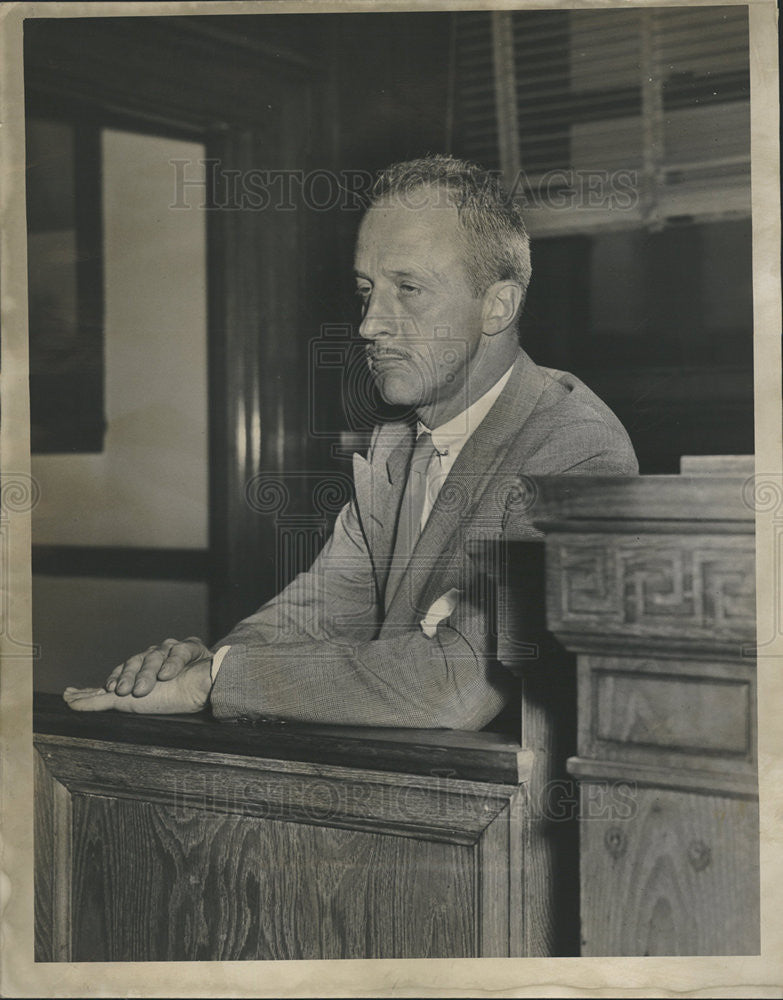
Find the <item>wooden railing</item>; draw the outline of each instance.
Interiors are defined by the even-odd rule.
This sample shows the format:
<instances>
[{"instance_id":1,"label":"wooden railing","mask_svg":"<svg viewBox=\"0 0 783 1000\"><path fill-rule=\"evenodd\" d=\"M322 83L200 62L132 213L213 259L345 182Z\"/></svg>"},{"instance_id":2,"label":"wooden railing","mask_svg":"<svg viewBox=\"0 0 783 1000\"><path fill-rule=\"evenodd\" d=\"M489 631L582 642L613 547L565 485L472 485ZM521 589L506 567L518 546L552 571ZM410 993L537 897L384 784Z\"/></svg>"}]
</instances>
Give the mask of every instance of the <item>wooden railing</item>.
<instances>
[{"instance_id":1,"label":"wooden railing","mask_svg":"<svg viewBox=\"0 0 783 1000\"><path fill-rule=\"evenodd\" d=\"M37 776L36 849L36 958L43 961L93 961L495 956L527 954L528 906L522 895L526 822L525 791L533 754L501 734L218 723L207 716L156 717L74 714L54 695L36 698L35 737Z\"/></svg>"},{"instance_id":2,"label":"wooden railing","mask_svg":"<svg viewBox=\"0 0 783 1000\"><path fill-rule=\"evenodd\" d=\"M508 731L475 733L215 722L208 714L165 718L72 712L54 695L36 697L36 954L40 961L88 961L512 956L577 954L581 948L583 955L744 954L758 951L758 844L755 685L754 524L747 465L688 465L688 475L621 480L571 477L534 483L532 517L544 538L481 544L471 553L497 586L497 658L521 677L519 710Z\"/></svg>"},{"instance_id":3,"label":"wooden railing","mask_svg":"<svg viewBox=\"0 0 783 1000\"><path fill-rule=\"evenodd\" d=\"M752 459L703 458L683 461L685 475L582 482L564 479L539 482L535 521L545 534L548 628L577 659L578 747L567 768L580 785L581 935L584 955L675 955L756 954L759 950L759 849L756 710L755 508Z\"/></svg>"}]
</instances>

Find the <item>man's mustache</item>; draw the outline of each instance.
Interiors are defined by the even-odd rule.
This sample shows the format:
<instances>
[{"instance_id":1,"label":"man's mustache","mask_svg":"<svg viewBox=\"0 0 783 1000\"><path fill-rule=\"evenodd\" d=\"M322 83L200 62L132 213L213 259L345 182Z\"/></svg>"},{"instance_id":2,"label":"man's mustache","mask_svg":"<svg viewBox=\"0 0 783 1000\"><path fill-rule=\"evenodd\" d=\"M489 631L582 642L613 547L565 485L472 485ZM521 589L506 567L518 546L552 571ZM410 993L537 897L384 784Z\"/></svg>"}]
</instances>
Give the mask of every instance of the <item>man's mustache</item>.
<instances>
[{"instance_id":1,"label":"man's mustache","mask_svg":"<svg viewBox=\"0 0 783 1000\"><path fill-rule=\"evenodd\" d=\"M388 359L410 360L412 355L402 350L394 348L366 348L365 353L367 358L371 363Z\"/></svg>"}]
</instances>

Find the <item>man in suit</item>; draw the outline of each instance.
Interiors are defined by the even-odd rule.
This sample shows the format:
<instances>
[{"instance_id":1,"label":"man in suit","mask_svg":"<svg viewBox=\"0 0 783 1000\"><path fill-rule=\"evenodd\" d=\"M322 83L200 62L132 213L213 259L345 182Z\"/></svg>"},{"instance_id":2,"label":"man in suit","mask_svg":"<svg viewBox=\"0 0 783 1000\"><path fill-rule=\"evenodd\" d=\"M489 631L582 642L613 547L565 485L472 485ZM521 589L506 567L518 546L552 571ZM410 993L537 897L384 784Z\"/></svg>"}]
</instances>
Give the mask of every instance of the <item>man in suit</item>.
<instances>
[{"instance_id":1,"label":"man in suit","mask_svg":"<svg viewBox=\"0 0 783 1000\"><path fill-rule=\"evenodd\" d=\"M574 376L538 367L518 345L517 325L531 273L528 238L521 217L498 183L482 169L445 156L391 166L378 180L357 239L355 270L369 368L383 397L416 416L376 427L367 457L354 456L355 499L341 511L332 534L311 568L209 650L199 639L167 640L117 666L102 689L66 689L65 699L76 710L114 709L141 712L195 712L209 704L217 718L265 717L342 724L480 729L500 712L513 690L510 675L495 658L491 601L486 579L470 555L470 539L531 534L519 485L521 476L637 473L636 459L625 431L609 409Z\"/></svg>"}]
</instances>

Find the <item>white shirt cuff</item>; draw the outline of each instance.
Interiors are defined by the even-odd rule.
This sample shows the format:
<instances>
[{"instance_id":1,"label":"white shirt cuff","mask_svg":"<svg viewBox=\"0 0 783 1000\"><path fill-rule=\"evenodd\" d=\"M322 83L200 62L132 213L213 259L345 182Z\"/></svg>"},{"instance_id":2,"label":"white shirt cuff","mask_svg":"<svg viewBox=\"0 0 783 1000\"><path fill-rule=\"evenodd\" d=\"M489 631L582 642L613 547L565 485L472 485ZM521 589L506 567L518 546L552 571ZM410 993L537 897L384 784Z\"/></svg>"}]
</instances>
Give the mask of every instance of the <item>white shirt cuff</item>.
<instances>
[{"instance_id":1,"label":"white shirt cuff","mask_svg":"<svg viewBox=\"0 0 783 1000\"><path fill-rule=\"evenodd\" d=\"M213 656L211 666L211 679L213 686L215 682L224 658L230 649L231 645L224 645L217 650Z\"/></svg>"}]
</instances>

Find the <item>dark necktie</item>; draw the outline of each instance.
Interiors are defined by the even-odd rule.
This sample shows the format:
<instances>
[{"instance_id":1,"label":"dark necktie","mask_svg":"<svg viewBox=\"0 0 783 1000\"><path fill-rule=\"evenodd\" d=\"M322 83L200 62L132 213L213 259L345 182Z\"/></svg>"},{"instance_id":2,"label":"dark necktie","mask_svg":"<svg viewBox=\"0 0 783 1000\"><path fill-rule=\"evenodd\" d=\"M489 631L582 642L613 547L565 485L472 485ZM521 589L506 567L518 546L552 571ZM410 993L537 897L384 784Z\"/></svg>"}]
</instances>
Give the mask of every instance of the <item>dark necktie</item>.
<instances>
[{"instance_id":1,"label":"dark necktie","mask_svg":"<svg viewBox=\"0 0 783 1000\"><path fill-rule=\"evenodd\" d=\"M388 576L385 594L385 603L387 611L408 565L421 530L421 521L427 490L427 468L436 450L430 432L424 432L419 435L412 454L407 481L400 508L391 567Z\"/></svg>"}]
</instances>

